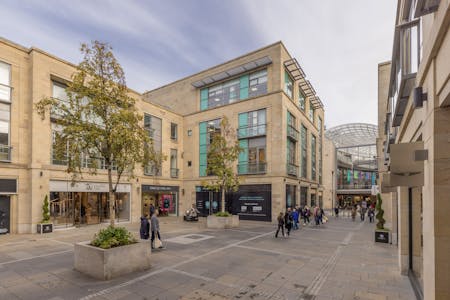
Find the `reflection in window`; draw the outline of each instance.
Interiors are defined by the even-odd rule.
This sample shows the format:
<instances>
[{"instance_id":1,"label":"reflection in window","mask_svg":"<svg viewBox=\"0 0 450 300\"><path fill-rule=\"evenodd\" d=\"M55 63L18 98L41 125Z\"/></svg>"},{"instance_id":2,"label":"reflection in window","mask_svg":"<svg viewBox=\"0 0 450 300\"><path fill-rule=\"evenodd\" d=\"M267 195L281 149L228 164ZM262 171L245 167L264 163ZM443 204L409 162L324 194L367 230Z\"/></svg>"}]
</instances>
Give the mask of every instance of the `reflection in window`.
<instances>
[{"instance_id":1,"label":"reflection in window","mask_svg":"<svg viewBox=\"0 0 450 300\"><path fill-rule=\"evenodd\" d=\"M159 154L162 150L162 120L154 116L148 114L144 114L144 129L147 131L148 135L152 140L154 150ZM157 166L153 164L149 164L149 165L145 167L144 172L147 175L152 175L161 176L162 167L161 165Z\"/></svg>"},{"instance_id":2,"label":"reflection in window","mask_svg":"<svg viewBox=\"0 0 450 300\"><path fill-rule=\"evenodd\" d=\"M11 93L10 80L10 76L11 66L5 63L1 62L0 63L0 101L9 102L11 101Z\"/></svg>"},{"instance_id":3,"label":"reflection in window","mask_svg":"<svg viewBox=\"0 0 450 300\"><path fill-rule=\"evenodd\" d=\"M235 101L239 100L240 92L240 83L239 79L235 79L224 83L219 85L214 86L209 89L208 98L208 106L209 108L213 107L220 106L235 102Z\"/></svg>"},{"instance_id":4,"label":"reflection in window","mask_svg":"<svg viewBox=\"0 0 450 300\"><path fill-rule=\"evenodd\" d=\"M253 97L267 93L267 69L263 69L265 70L258 71L249 75L249 97Z\"/></svg>"}]
</instances>

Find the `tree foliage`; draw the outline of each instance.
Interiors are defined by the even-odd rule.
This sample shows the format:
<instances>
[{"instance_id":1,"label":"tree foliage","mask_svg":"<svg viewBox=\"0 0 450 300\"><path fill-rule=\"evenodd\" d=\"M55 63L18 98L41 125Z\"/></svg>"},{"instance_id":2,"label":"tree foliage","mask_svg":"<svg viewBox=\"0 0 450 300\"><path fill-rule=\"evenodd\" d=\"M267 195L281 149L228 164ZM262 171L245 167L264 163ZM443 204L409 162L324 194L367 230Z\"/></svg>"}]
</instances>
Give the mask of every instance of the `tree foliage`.
<instances>
[{"instance_id":1,"label":"tree foliage","mask_svg":"<svg viewBox=\"0 0 450 300\"><path fill-rule=\"evenodd\" d=\"M114 56L111 48L108 44L95 41L90 44L82 44L81 51L84 56L83 60L77 67L66 90L67 95L66 99L46 98L39 101L35 107L44 120L46 112L50 111L53 122L60 126L61 130L55 133L55 139L54 150L57 156L67 161L67 172L71 174L73 181L80 180L84 171L93 174L97 174L99 168L106 169L108 173L110 213L111 226L114 226L115 212L115 199L114 194L123 175L132 178L136 164L146 165L153 161L158 155L153 149L151 140L142 125L142 116L138 112L135 106L135 99L130 96L126 85L124 73L119 63Z\"/></svg>"},{"instance_id":2,"label":"tree foliage","mask_svg":"<svg viewBox=\"0 0 450 300\"><path fill-rule=\"evenodd\" d=\"M49 205L48 196L49 195L45 195L43 204L42 209L42 223L46 223L50 221Z\"/></svg>"},{"instance_id":3,"label":"tree foliage","mask_svg":"<svg viewBox=\"0 0 450 300\"><path fill-rule=\"evenodd\" d=\"M221 192L222 196L221 203L221 211L225 213L225 193L229 191L237 191L240 183L240 177L235 173L234 164L240 155L238 154L244 150L239 146L239 143L236 137L236 131L229 123L228 119L224 116L221 121L220 126L220 134L212 132L209 133L213 135L212 141L209 146L207 154L207 166L206 173L215 176L210 180L203 183L203 187L214 191Z\"/></svg>"}]
</instances>

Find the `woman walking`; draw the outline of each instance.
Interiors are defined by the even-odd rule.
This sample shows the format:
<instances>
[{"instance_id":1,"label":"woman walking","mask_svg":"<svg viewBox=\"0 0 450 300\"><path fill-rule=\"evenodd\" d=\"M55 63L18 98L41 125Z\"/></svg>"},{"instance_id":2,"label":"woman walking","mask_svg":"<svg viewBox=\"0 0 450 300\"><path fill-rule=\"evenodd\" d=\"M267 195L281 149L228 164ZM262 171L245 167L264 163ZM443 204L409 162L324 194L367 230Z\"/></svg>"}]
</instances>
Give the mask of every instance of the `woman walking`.
<instances>
[{"instance_id":1,"label":"woman walking","mask_svg":"<svg viewBox=\"0 0 450 300\"><path fill-rule=\"evenodd\" d=\"M283 212L280 212L280 213L277 218L278 224L277 230L275 236L276 239L278 236L278 234L280 230L281 229L283 237L285 236L284 229L284 216Z\"/></svg>"},{"instance_id":2,"label":"woman walking","mask_svg":"<svg viewBox=\"0 0 450 300\"><path fill-rule=\"evenodd\" d=\"M154 213L151 218L151 229L152 233L151 238L151 248L154 249L155 247L155 237L156 235L159 241L161 240L159 229L160 231L159 225L159 221L157 217L158 213L159 213L158 210L155 210ZM162 243L157 247L159 248L163 248Z\"/></svg>"}]
</instances>

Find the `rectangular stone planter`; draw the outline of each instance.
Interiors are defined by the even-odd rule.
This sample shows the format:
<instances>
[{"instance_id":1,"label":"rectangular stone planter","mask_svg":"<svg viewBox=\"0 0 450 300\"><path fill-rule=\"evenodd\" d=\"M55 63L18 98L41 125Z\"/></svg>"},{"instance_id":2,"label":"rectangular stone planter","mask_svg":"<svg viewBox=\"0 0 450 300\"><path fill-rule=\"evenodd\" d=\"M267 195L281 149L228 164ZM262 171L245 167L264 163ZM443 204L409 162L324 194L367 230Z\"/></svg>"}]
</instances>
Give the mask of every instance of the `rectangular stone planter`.
<instances>
[{"instance_id":1,"label":"rectangular stone planter","mask_svg":"<svg viewBox=\"0 0 450 300\"><path fill-rule=\"evenodd\" d=\"M239 227L239 216L237 215L233 215L229 217L220 217L213 215L211 215L207 217L207 228L220 229L230 228Z\"/></svg>"},{"instance_id":2,"label":"rectangular stone planter","mask_svg":"<svg viewBox=\"0 0 450 300\"><path fill-rule=\"evenodd\" d=\"M75 244L74 249L74 268L83 273L100 280L106 280L133 272L138 271L142 271L150 268L150 263L151 249L149 240L140 240L139 242L134 244L107 249L103 249L96 247L90 245L90 242L83 242Z\"/></svg>"},{"instance_id":3,"label":"rectangular stone planter","mask_svg":"<svg viewBox=\"0 0 450 300\"><path fill-rule=\"evenodd\" d=\"M44 233L51 233L53 230L53 224L51 223L38 223L37 226L37 233L43 234Z\"/></svg>"}]
</instances>

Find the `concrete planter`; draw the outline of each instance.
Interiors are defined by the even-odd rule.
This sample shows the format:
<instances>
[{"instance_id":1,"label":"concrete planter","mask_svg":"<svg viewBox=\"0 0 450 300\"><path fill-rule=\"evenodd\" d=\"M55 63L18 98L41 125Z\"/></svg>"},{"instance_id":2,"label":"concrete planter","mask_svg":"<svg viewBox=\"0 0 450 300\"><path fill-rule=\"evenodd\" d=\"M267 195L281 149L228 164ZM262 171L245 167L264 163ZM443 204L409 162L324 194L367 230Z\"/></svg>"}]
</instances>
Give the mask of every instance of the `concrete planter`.
<instances>
[{"instance_id":1,"label":"concrete planter","mask_svg":"<svg viewBox=\"0 0 450 300\"><path fill-rule=\"evenodd\" d=\"M213 215L211 215L207 217L207 228L220 229L230 228L239 227L239 216L237 215L233 215L229 217L220 217Z\"/></svg>"},{"instance_id":2,"label":"concrete planter","mask_svg":"<svg viewBox=\"0 0 450 300\"><path fill-rule=\"evenodd\" d=\"M151 249L149 240L142 240L137 243L129 245L117 247L109 249L103 249L96 247L90 245L90 242L83 242L75 244L74 253L74 268L83 273L100 280L106 280L133 272L138 271L142 271L150 268L150 261Z\"/></svg>"}]
</instances>

